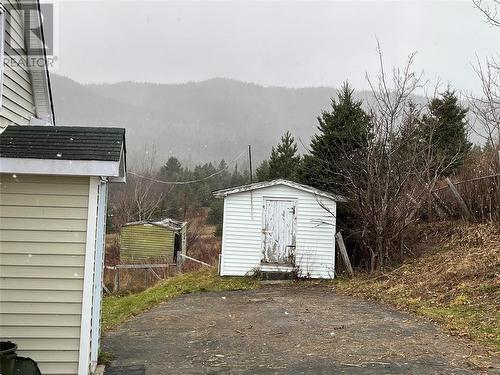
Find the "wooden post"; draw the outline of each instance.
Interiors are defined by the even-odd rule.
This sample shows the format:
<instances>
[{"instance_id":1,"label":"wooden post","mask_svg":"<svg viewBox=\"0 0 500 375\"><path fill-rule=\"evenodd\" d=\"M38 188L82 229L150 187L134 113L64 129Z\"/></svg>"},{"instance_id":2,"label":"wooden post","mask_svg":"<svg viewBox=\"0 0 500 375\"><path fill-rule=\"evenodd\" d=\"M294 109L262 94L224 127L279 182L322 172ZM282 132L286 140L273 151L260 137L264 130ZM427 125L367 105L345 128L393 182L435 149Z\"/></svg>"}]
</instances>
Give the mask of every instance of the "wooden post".
<instances>
[{"instance_id":1,"label":"wooden post","mask_svg":"<svg viewBox=\"0 0 500 375\"><path fill-rule=\"evenodd\" d=\"M115 270L114 287L114 291L115 293L119 291L120 285L119 286L120 281L119 268L116 268Z\"/></svg>"},{"instance_id":2,"label":"wooden post","mask_svg":"<svg viewBox=\"0 0 500 375\"><path fill-rule=\"evenodd\" d=\"M459 193L455 186L448 177L445 180L456 199L457 200L462 211L462 215L464 219L469 219L470 217L470 213L468 208L465 202Z\"/></svg>"},{"instance_id":3,"label":"wooden post","mask_svg":"<svg viewBox=\"0 0 500 375\"><path fill-rule=\"evenodd\" d=\"M182 261L181 252L179 252L177 253L176 266L177 274L181 274L182 268Z\"/></svg>"},{"instance_id":4,"label":"wooden post","mask_svg":"<svg viewBox=\"0 0 500 375\"><path fill-rule=\"evenodd\" d=\"M354 273L352 268L342 236L340 232L336 232L338 233L335 235L338 245L344 264L346 267L349 277L353 277Z\"/></svg>"},{"instance_id":5,"label":"wooden post","mask_svg":"<svg viewBox=\"0 0 500 375\"><path fill-rule=\"evenodd\" d=\"M252 162L252 158L251 145L248 145L248 150L249 164L249 168L250 182L252 185L253 181L253 177Z\"/></svg>"},{"instance_id":6,"label":"wooden post","mask_svg":"<svg viewBox=\"0 0 500 375\"><path fill-rule=\"evenodd\" d=\"M447 218L447 215L445 211L441 207L447 208L446 207L445 205L437 194L437 193L433 191L431 192L433 199L434 197L434 202L433 206L439 217L444 220L445 219Z\"/></svg>"}]
</instances>

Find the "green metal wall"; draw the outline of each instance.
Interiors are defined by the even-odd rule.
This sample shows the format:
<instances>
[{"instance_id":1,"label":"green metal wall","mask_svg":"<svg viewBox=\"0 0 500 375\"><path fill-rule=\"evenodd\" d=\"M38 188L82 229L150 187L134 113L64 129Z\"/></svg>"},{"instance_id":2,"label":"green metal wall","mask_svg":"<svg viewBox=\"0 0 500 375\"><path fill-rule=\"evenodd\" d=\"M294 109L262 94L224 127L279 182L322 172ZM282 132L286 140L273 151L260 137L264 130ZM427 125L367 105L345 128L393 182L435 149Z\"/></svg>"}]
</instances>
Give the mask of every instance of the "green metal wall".
<instances>
[{"instance_id":1,"label":"green metal wall","mask_svg":"<svg viewBox=\"0 0 500 375\"><path fill-rule=\"evenodd\" d=\"M139 260L151 258L161 258L167 261L173 261L174 241L175 232L170 229L149 224L139 224L139 225L122 226L120 240L120 256L121 260Z\"/></svg>"}]
</instances>

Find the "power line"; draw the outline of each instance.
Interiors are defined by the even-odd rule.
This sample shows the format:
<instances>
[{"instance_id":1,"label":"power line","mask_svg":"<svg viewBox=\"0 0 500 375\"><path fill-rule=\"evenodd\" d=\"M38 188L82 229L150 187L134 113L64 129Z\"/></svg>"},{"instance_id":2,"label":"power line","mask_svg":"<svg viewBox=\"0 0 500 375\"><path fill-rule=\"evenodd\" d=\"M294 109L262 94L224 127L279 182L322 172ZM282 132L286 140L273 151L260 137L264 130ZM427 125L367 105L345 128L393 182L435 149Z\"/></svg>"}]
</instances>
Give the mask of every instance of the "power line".
<instances>
[{"instance_id":1,"label":"power line","mask_svg":"<svg viewBox=\"0 0 500 375\"><path fill-rule=\"evenodd\" d=\"M243 155L248 151L245 149L234 159L230 162L223 168L207 176L200 179L185 181L165 181L150 177L146 176L130 171L126 172L140 178L148 180L153 182L170 185L184 185L201 182L209 179L225 171Z\"/></svg>"}]
</instances>

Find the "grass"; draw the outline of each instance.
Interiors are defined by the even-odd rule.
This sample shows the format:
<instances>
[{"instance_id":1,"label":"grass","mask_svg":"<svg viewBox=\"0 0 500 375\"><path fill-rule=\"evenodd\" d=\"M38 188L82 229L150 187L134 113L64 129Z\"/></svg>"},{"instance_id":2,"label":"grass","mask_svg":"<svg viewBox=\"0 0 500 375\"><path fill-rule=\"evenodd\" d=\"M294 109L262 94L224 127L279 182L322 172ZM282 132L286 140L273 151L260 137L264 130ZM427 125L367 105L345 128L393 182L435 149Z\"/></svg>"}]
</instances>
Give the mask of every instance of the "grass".
<instances>
[{"instance_id":1,"label":"grass","mask_svg":"<svg viewBox=\"0 0 500 375\"><path fill-rule=\"evenodd\" d=\"M104 298L102 310L102 330L107 331L136 315L160 303L184 294L206 291L217 291L240 290L251 289L259 287L259 281L253 278L241 277L219 277L215 269L211 268L184 274L170 278L154 286L139 293L122 296L108 296Z\"/></svg>"},{"instance_id":2,"label":"grass","mask_svg":"<svg viewBox=\"0 0 500 375\"><path fill-rule=\"evenodd\" d=\"M434 225L431 231L424 231L423 236L429 244L421 257L411 260L389 272L372 275L360 274L351 280L341 279L336 280L337 292L377 300L426 317L437 323L453 334L466 337L496 350L500 350L500 229L494 225L464 225L453 223L440 226Z\"/></svg>"},{"instance_id":3,"label":"grass","mask_svg":"<svg viewBox=\"0 0 500 375\"><path fill-rule=\"evenodd\" d=\"M104 351L99 351L98 360L98 364L107 366L111 364L115 357L114 355L108 352Z\"/></svg>"}]
</instances>

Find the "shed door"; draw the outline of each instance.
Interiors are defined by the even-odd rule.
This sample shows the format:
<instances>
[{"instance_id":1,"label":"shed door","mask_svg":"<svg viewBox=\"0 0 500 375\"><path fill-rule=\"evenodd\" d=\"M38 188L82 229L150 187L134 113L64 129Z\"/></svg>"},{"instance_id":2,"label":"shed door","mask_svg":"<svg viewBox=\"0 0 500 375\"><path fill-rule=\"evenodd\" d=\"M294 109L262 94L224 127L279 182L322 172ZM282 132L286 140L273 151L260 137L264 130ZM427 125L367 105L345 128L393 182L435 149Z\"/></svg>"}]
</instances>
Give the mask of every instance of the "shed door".
<instances>
[{"instance_id":1,"label":"shed door","mask_svg":"<svg viewBox=\"0 0 500 375\"><path fill-rule=\"evenodd\" d=\"M266 199L264 203L263 218L263 240L262 263L273 263L290 265L294 265L295 242L295 201L289 200L278 200Z\"/></svg>"}]
</instances>

